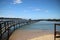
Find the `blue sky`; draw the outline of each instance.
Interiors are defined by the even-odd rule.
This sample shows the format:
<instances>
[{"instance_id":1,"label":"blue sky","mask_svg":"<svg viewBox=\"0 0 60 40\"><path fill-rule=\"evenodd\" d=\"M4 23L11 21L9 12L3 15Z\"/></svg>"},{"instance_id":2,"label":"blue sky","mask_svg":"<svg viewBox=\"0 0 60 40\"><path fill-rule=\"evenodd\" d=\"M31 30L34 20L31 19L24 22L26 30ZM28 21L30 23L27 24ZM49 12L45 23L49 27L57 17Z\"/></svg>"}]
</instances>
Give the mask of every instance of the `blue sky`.
<instances>
[{"instance_id":1,"label":"blue sky","mask_svg":"<svg viewBox=\"0 0 60 40\"><path fill-rule=\"evenodd\" d=\"M48 18L52 19L56 18L56 19L60 18L60 0L0 0L0 17L14 17L18 18L16 17L20 18L31 19L29 18L34 19L50 19Z\"/></svg>"}]
</instances>

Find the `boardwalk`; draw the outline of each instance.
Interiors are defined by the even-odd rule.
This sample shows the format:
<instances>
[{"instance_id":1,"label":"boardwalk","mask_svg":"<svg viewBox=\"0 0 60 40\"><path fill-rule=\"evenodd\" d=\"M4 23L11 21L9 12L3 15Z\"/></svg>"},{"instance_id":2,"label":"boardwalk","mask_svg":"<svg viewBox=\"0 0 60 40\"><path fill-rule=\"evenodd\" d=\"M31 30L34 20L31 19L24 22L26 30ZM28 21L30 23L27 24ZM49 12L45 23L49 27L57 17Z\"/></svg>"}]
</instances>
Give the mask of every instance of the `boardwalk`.
<instances>
[{"instance_id":1,"label":"boardwalk","mask_svg":"<svg viewBox=\"0 0 60 40\"><path fill-rule=\"evenodd\" d=\"M17 28L21 28L19 27L33 23L38 22L37 20L32 21L34 20L28 20L17 18L0 18L0 40L57 40L55 39L60 40L60 38L56 38L56 25L55 23L54 33L52 33L48 30L49 31L44 30L46 31L40 30L31 30L33 31L25 30L20 30ZM60 24L56 24L59 25L60 27ZM16 31L16 29L17 29L17 30ZM59 34L60 34L60 33L59 32ZM11 34L12 34L12 35L11 36ZM60 37L60 36L59 35L59 37Z\"/></svg>"},{"instance_id":2,"label":"boardwalk","mask_svg":"<svg viewBox=\"0 0 60 40\"><path fill-rule=\"evenodd\" d=\"M15 18L0 18L0 40L9 40L10 35L17 29L21 27L22 26L36 22L37 21L25 20L27 19Z\"/></svg>"},{"instance_id":3,"label":"boardwalk","mask_svg":"<svg viewBox=\"0 0 60 40\"><path fill-rule=\"evenodd\" d=\"M40 30L41 31L37 30L31 30L33 31L29 30L31 31L25 30L18 30L20 29L16 30L10 37L9 40L54 40L54 34L48 31L44 31Z\"/></svg>"}]
</instances>

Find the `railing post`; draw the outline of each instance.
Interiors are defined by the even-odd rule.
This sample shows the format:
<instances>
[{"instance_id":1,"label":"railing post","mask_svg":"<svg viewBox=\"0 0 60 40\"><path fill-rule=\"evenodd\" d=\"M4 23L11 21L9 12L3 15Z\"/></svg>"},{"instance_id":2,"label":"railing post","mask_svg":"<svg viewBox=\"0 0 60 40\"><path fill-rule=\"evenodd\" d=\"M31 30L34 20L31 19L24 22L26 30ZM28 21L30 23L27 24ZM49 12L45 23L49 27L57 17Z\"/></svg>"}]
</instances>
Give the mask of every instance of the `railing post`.
<instances>
[{"instance_id":1,"label":"railing post","mask_svg":"<svg viewBox=\"0 0 60 40\"><path fill-rule=\"evenodd\" d=\"M1 35L2 32L1 27L2 25L0 23L0 40L2 40L2 33Z\"/></svg>"},{"instance_id":2,"label":"railing post","mask_svg":"<svg viewBox=\"0 0 60 40\"><path fill-rule=\"evenodd\" d=\"M15 32L16 27L15 29L15 25L13 25L14 29Z\"/></svg>"},{"instance_id":3,"label":"railing post","mask_svg":"<svg viewBox=\"0 0 60 40\"><path fill-rule=\"evenodd\" d=\"M56 24L54 24L54 40L56 40Z\"/></svg>"},{"instance_id":4,"label":"railing post","mask_svg":"<svg viewBox=\"0 0 60 40\"><path fill-rule=\"evenodd\" d=\"M4 22L4 25L6 31L6 22Z\"/></svg>"},{"instance_id":5,"label":"railing post","mask_svg":"<svg viewBox=\"0 0 60 40\"><path fill-rule=\"evenodd\" d=\"M22 23L19 23L19 28L21 25L20 24Z\"/></svg>"},{"instance_id":6,"label":"railing post","mask_svg":"<svg viewBox=\"0 0 60 40\"><path fill-rule=\"evenodd\" d=\"M9 40L9 27L8 30L8 39L6 40Z\"/></svg>"}]
</instances>

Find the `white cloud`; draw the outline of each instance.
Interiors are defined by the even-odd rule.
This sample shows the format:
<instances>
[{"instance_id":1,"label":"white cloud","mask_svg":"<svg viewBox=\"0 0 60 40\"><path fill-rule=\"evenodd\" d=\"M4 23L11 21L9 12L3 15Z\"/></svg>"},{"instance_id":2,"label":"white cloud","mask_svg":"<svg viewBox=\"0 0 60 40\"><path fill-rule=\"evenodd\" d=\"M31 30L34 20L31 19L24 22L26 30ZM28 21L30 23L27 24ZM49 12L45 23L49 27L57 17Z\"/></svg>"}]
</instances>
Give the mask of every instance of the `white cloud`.
<instances>
[{"instance_id":1,"label":"white cloud","mask_svg":"<svg viewBox=\"0 0 60 40\"><path fill-rule=\"evenodd\" d=\"M27 7L27 9L23 11L26 12L32 12L30 11L35 12L33 11L39 12L43 12L48 13L48 10L40 8L34 7Z\"/></svg>"},{"instance_id":2,"label":"white cloud","mask_svg":"<svg viewBox=\"0 0 60 40\"><path fill-rule=\"evenodd\" d=\"M14 0L13 3L14 4L18 4L22 3L22 0Z\"/></svg>"},{"instance_id":3,"label":"white cloud","mask_svg":"<svg viewBox=\"0 0 60 40\"><path fill-rule=\"evenodd\" d=\"M41 9L40 8L32 7L28 7L28 9L31 9L33 11L41 11Z\"/></svg>"}]
</instances>

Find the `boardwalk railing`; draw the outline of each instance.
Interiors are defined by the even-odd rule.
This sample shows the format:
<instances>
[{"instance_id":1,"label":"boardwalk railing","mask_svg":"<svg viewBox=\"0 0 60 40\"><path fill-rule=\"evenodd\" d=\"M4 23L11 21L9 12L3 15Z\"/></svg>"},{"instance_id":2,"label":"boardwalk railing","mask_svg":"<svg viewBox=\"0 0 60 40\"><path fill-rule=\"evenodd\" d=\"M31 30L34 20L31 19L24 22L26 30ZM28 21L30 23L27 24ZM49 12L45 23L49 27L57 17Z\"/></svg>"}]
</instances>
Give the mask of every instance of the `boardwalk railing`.
<instances>
[{"instance_id":1,"label":"boardwalk railing","mask_svg":"<svg viewBox=\"0 0 60 40\"><path fill-rule=\"evenodd\" d=\"M60 38L60 29L58 32L57 29L57 25L59 28L60 24L54 24L54 40L56 40L56 38ZM58 37L57 35L58 33Z\"/></svg>"},{"instance_id":2,"label":"boardwalk railing","mask_svg":"<svg viewBox=\"0 0 60 40\"><path fill-rule=\"evenodd\" d=\"M0 18L0 40L9 40L10 35L14 32L12 31L14 31L18 28L24 25L29 24L36 22L38 21L25 20L26 19L14 18Z\"/></svg>"},{"instance_id":3,"label":"boardwalk railing","mask_svg":"<svg viewBox=\"0 0 60 40\"><path fill-rule=\"evenodd\" d=\"M0 40L9 40L9 38L13 31L20 27L20 26L24 25L28 23L24 18L24 20L19 18L0 18Z\"/></svg>"},{"instance_id":4,"label":"boardwalk railing","mask_svg":"<svg viewBox=\"0 0 60 40\"><path fill-rule=\"evenodd\" d=\"M23 23L18 22L18 23L10 21L3 21L5 22L1 22L0 25L0 40L8 40L13 31L20 27L21 26L27 24L27 22L21 22Z\"/></svg>"}]
</instances>

